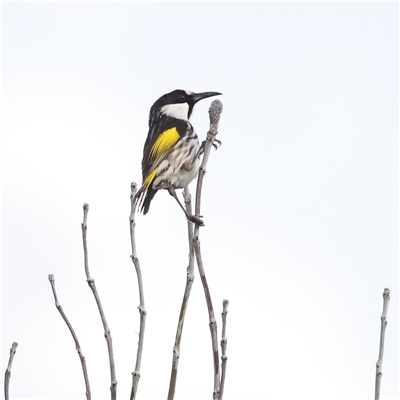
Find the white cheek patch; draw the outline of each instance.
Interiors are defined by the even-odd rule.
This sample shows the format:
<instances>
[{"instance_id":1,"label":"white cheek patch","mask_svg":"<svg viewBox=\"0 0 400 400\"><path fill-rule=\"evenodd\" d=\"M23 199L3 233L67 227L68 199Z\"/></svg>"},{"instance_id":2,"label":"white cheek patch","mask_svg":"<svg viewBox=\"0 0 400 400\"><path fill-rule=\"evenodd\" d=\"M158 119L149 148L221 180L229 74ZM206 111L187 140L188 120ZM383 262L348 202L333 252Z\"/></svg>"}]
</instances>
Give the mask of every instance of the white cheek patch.
<instances>
[{"instance_id":1,"label":"white cheek patch","mask_svg":"<svg viewBox=\"0 0 400 400\"><path fill-rule=\"evenodd\" d=\"M189 107L188 103L179 103L177 104L169 104L162 107L161 110L162 113L171 117L184 120L188 120L188 115Z\"/></svg>"}]
</instances>

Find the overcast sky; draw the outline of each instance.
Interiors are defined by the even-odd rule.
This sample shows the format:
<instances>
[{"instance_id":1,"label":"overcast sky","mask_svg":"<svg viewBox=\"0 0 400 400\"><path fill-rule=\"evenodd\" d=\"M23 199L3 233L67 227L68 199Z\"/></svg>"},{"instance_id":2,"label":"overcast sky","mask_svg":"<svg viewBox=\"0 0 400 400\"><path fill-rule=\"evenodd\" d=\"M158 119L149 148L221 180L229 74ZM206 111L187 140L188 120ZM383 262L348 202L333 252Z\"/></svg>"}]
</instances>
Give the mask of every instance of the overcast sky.
<instances>
[{"instance_id":1,"label":"overcast sky","mask_svg":"<svg viewBox=\"0 0 400 400\"><path fill-rule=\"evenodd\" d=\"M204 264L220 329L223 298L230 300L227 331L228 359L225 399L370 399L374 397L375 365L378 357L383 288L391 288L380 399L399 399L399 140L399 3L2 3L2 193L2 377L13 340L19 344L13 365L10 392L11 399L85 399L85 389L79 359L71 336L54 305L48 274L54 273L59 299L79 338L86 360L94 400L109 398L110 381L106 342L94 298L85 280L81 233L82 205L89 202L88 237L90 271L99 291L114 343L118 398L129 398L139 327L139 299L135 273L130 257L129 221L131 181L141 182L141 158L150 106L162 94L178 88L199 92L219 90L224 107L218 136L223 145L211 154L203 188L201 242ZM141 263L148 314L138 399L166 399L177 322L185 285L188 249L185 218L174 200L165 192L158 192L147 216L137 216L137 250ZM183 332L176 399L212 399L213 369L207 309L197 270ZM208 130L208 109L212 98L197 104L191 121L202 139Z\"/></svg>"}]
</instances>

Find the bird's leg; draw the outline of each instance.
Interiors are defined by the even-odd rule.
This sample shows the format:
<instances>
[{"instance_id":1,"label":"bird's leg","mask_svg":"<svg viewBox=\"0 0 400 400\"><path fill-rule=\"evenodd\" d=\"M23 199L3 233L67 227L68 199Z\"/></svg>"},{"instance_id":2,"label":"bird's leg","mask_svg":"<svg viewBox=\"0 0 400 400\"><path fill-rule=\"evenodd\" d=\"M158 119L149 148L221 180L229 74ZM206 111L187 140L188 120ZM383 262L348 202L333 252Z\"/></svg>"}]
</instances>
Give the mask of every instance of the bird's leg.
<instances>
[{"instance_id":1,"label":"bird's leg","mask_svg":"<svg viewBox=\"0 0 400 400\"><path fill-rule=\"evenodd\" d=\"M175 189L173 187L169 187L168 190L169 194L173 197L175 198L181 208L184 212L188 220L200 226L204 226L204 224L203 220L187 213L186 209L184 207L181 203L177 196Z\"/></svg>"}]
</instances>

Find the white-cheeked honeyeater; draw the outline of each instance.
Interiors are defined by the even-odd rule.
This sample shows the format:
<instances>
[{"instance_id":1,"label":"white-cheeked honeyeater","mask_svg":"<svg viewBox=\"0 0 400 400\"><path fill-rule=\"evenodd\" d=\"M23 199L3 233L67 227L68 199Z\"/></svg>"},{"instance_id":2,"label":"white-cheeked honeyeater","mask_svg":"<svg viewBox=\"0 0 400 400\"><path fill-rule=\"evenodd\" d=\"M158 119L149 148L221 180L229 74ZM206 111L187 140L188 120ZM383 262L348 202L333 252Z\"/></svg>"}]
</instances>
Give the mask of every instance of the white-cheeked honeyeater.
<instances>
[{"instance_id":1,"label":"white-cheeked honeyeater","mask_svg":"<svg viewBox=\"0 0 400 400\"><path fill-rule=\"evenodd\" d=\"M135 204L144 215L148 212L151 202L158 190L165 189L175 198L189 220L202 226L204 222L200 219L188 214L178 198L175 189L183 188L187 185L196 177L200 164L200 154L201 146L197 135L189 119L192 113L194 105L200 100L222 94L217 92L195 93L183 90L175 90L160 97L151 107L149 117L149 132L144 146L142 164L143 183L135 196Z\"/></svg>"}]
</instances>

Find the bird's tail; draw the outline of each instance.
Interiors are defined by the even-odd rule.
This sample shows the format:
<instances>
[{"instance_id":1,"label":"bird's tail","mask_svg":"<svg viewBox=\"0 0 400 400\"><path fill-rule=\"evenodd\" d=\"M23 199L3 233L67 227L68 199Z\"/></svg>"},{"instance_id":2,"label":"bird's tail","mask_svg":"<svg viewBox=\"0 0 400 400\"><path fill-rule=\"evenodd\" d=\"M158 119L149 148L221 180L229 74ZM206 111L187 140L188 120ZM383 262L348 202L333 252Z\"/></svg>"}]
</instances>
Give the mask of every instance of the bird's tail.
<instances>
[{"instance_id":1,"label":"bird's tail","mask_svg":"<svg viewBox=\"0 0 400 400\"><path fill-rule=\"evenodd\" d=\"M145 187L145 185L142 185L142 186L135 195L134 200L134 205L140 210L138 211L142 212L145 216L149 210L150 204L157 191L151 187Z\"/></svg>"}]
</instances>

